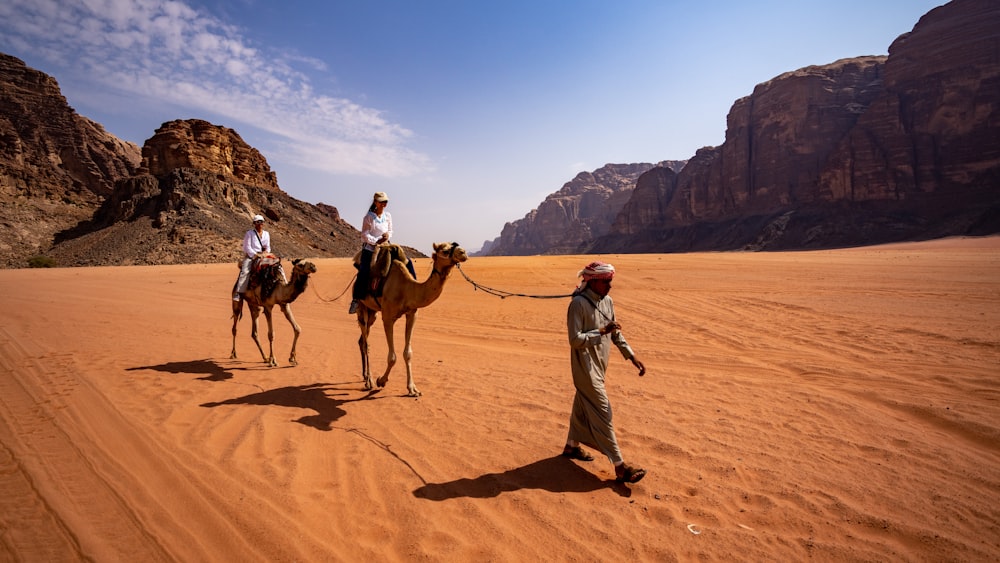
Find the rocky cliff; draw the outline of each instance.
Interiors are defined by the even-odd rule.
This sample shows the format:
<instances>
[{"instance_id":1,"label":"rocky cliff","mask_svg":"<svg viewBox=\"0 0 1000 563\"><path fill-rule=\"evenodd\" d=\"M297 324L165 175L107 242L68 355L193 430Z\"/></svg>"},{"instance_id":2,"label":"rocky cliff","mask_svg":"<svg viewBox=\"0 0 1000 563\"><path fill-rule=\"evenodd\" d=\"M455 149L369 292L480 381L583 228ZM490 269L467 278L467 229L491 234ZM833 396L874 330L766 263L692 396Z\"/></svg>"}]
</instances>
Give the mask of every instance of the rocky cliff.
<instances>
[{"instance_id":1,"label":"rocky cliff","mask_svg":"<svg viewBox=\"0 0 1000 563\"><path fill-rule=\"evenodd\" d=\"M798 249L858 245L956 235L1000 233L1000 69L1000 4L989 0L955 0L924 15L911 32L892 42L888 57L860 57L788 73L757 86L751 95L736 102L729 113L725 143L700 150L678 175L656 168L639 178L632 197L615 220L608 234L589 245L589 252L662 252L734 249Z\"/></svg>"},{"instance_id":2,"label":"rocky cliff","mask_svg":"<svg viewBox=\"0 0 1000 563\"><path fill-rule=\"evenodd\" d=\"M357 251L359 232L341 219L336 209L327 205L316 206L299 201L283 192L264 157L255 149L246 144L234 130L201 120L176 120L163 124L143 146L141 167L136 175L117 181L113 190L89 220L56 235L56 243L47 253L61 265L112 265L234 262L241 256L240 243L255 213L267 216L274 251L287 258L349 256Z\"/></svg>"},{"instance_id":3,"label":"rocky cliff","mask_svg":"<svg viewBox=\"0 0 1000 563\"><path fill-rule=\"evenodd\" d=\"M0 53L0 223L6 230L0 241L0 267L26 267L30 258L41 255L61 266L197 263L237 261L243 234L250 226L250 217L258 212L267 216L275 251L287 257L329 257L353 255L357 251L358 231L342 220L336 208L325 204L313 205L298 201L282 191L265 158L231 129L199 120L180 120L164 123L142 147L122 141L70 108L53 77L27 67L21 60Z\"/></svg>"},{"instance_id":4,"label":"rocky cliff","mask_svg":"<svg viewBox=\"0 0 1000 563\"><path fill-rule=\"evenodd\" d=\"M108 133L98 124L76 113L61 94L58 84L52 77L28 67L19 59L0 53L0 221L4 234L0 239L0 267L24 266L27 257L47 250L55 233L73 226L90 217L102 199L112 193L115 181L135 173L141 159L139 146L122 141Z\"/></svg>"},{"instance_id":5,"label":"rocky cliff","mask_svg":"<svg viewBox=\"0 0 1000 563\"><path fill-rule=\"evenodd\" d=\"M271 171L266 159L255 149L246 144L234 130L212 124L203 120L192 119L171 121L163 124L144 145L142 150L143 166L141 171L156 177L162 177L177 169L191 168L210 172L245 185L280 191L275 173Z\"/></svg>"},{"instance_id":6,"label":"rocky cliff","mask_svg":"<svg viewBox=\"0 0 1000 563\"><path fill-rule=\"evenodd\" d=\"M639 176L656 166L680 168L684 162L670 161L656 165L647 163L623 164L609 164L592 172L582 172L556 192L550 195L534 210L530 212L522 219L506 224L498 238L485 244L479 255L513 255L562 254L578 252L595 238L607 233L616 216L628 200Z\"/></svg>"}]
</instances>

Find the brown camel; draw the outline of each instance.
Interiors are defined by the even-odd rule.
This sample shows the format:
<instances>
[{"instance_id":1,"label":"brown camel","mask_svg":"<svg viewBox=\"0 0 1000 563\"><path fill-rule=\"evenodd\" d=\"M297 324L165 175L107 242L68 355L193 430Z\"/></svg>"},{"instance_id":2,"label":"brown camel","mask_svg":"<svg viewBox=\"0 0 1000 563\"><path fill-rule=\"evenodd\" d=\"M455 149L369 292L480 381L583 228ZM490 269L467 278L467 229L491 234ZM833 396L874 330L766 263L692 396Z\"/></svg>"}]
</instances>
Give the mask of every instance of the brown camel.
<instances>
[{"instance_id":1,"label":"brown camel","mask_svg":"<svg viewBox=\"0 0 1000 563\"><path fill-rule=\"evenodd\" d=\"M277 366L273 351L272 307L277 304L295 331L289 359L290 364L297 365L296 352L296 344L301 331L293 316L290 305L306 288L309 275L317 271L316 266L310 262L297 259L292 261L293 267L290 281L286 283L281 273L275 272L276 286L265 296L267 283L260 283L260 272L251 272L251 282L248 289L240 300L232 302L233 316L233 346L230 359L237 359L236 346L237 325L242 316L243 301L245 301L251 314L252 326L251 335L261 354L263 360L271 367ZM268 324L269 356L265 356L258 338L258 317L262 308ZM275 264L271 268L277 270L279 265Z\"/></svg>"},{"instance_id":2,"label":"brown camel","mask_svg":"<svg viewBox=\"0 0 1000 563\"><path fill-rule=\"evenodd\" d=\"M456 243L439 243L433 245L433 269L427 280L421 284L410 274L405 265L405 260L392 260L379 297L368 296L359 303L357 317L361 332L359 343L361 353L363 376L366 391L374 388L370 370L368 337L378 312L381 312L388 349L387 367L383 375L376 381L378 388L383 388L396 361L393 334L394 323L402 316L406 316L404 359L406 364L408 396L418 396L422 393L414 385L411 364L412 353L411 340L417 310L430 305L441 295L444 284L452 268L457 264L467 260L467 252Z\"/></svg>"}]
</instances>

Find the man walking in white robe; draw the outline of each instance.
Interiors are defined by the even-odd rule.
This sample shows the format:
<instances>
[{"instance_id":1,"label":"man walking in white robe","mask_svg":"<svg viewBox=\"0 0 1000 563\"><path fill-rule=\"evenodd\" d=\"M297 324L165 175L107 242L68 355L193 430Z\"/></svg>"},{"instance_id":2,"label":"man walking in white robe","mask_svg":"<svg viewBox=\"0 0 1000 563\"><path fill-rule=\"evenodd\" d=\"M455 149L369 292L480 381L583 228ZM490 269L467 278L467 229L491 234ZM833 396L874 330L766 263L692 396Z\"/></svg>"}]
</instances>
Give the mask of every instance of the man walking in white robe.
<instances>
[{"instance_id":1,"label":"man walking in white robe","mask_svg":"<svg viewBox=\"0 0 1000 563\"><path fill-rule=\"evenodd\" d=\"M574 295L567 312L567 325L571 354L571 368L576 392L570 419L568 437L562 455L577 460L590 461L594 458L579 446L583 444L601 451L615 466L616 482L636 483L646 475L645 470L625 463L617 442L612 421L612 408L605 390L605 376L612 342L638 370L640 376L645 375L645 367L638 359L620 331L621 326L615 319L613 300L608 296L615 271L611 264L593 262L580 272L583 282Z\"/></svg>"}]
</instances>

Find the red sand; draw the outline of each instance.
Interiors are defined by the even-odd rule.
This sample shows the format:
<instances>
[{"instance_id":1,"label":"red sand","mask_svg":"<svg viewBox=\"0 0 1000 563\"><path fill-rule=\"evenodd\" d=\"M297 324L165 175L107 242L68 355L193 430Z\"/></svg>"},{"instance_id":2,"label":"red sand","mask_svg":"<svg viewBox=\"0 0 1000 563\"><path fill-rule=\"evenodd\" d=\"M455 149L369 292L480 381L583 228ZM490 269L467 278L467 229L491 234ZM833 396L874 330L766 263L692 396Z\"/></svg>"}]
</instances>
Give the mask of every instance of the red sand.
<instances>
[{"instance_id":1,"label":"red sand","mask_svg":"<svg viewBox=\"0 0 1000 563\"><path fill-rule=\"evenodd\" d=\"M380 393L362 391L356 322L339 295L354 274L348 260L319 260L309 290L292 306L303 329L296 367L286 366L292 333L283 316L275 316L277 368L266 368L249 337L249 319L240 322L237 360L230 360L229 291L236 272L232 264L215 265L0 271L0 560L257 561L799 560L980 561L1000 559L1000 238L990 237L823 252L603 256L619 269L612 293L625 334L649 370L643 378L614 351L607 381L623 453L650 474L635 486L616 485L606 457L584 464L559 457L572 398L565 327L566 299L497 298L476 290L454 270L440 300L417 314L413 367L422 398L407 398L402 359ZM522 294L566 294L574 288L576 272L594 256L471 259L462 268L481 284ZM373 331L372 356L376 378L384 368L386 349L380 322ZM429 259L416 261L421 280L430 272Z\"/></svg>"}]
</instances>

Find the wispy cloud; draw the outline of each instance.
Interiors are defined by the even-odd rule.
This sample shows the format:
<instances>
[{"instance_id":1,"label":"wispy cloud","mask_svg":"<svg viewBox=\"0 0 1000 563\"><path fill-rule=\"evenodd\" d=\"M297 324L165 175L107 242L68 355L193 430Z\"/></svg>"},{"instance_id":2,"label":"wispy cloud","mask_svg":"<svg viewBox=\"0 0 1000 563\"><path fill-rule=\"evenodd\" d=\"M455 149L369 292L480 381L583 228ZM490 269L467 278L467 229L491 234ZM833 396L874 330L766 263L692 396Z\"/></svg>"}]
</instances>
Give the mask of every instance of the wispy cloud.
<instances>
[{"instance_id":1,"label":"wispy cloud","mask_svg":"<svg viewBox=\"0 0 1000 563\"><path fill-rule=\"evenodd\" d=\"M61 66L73 65L100 87L158 100L177 106L210 112L276 135L283 159L304 167L336 173L390 176L404 176L429 170L429 158L405 146L413 132L386 119L382 112L345 99L315 91L307 74L295 69L298 64L314 70L326 69L324 62L307 57L270 54L270 50L253 45L238 28L175 0L5 0L0 3L0 31L2 42Z\"/></svg>"}]
</instances>

